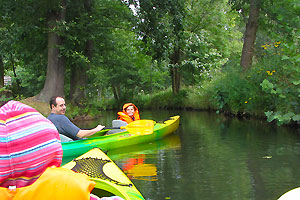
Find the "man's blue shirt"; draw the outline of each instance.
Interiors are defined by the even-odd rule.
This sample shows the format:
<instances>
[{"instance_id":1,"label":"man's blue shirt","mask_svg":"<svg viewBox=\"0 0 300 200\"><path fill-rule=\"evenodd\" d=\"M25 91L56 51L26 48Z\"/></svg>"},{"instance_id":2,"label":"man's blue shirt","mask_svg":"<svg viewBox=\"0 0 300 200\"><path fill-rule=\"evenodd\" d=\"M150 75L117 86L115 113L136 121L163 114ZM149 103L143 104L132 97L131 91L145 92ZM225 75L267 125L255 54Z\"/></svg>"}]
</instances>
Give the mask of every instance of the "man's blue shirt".
<instances>
[{"instance_id":1,"label":"man's blue shirt","mask_svg":"<svg viewBox=\"0 0 300 200\"><path fill-rule=\"evenodd\" d=\"M48 118L56 127L59 133L64 135L74 140L77 140L82 139L78 137L77 134L80 130L80 128L79 128L75 125L64 115L60 115L52 113L49 114Z\"/></svg>"}]
</instances>

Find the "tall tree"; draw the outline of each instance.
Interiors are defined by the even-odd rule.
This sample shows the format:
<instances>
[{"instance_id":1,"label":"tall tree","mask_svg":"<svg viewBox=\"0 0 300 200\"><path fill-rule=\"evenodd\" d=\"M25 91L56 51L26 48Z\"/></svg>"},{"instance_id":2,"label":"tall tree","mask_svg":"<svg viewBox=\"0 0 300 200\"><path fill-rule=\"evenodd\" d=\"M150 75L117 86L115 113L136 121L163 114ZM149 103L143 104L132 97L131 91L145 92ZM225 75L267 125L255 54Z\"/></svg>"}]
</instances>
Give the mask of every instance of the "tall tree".
<instances>
[{"instance_id":1,"label":"tall tree","mask_svg":"<svg viewBox=\"0 0 300 200\"><path fill-rule=\"evenodd\" d=\"M195 85L206 79L211 79L214 75L216 70L219 70L229 59L240 55L242 48L242 43L240 42L242 35L237 26L235 19L239 17L236 11L232 12L227 0L204 0L200 1L194 0L188 2L186 5L187 10L184 25L185 32L184 33L185 39L184 56L182 69L183 83L186 85Z\"/></svg>"},{"instance_id":2,"label":"tall tree","mask_svg":"<svg viewBox=\"0 0 300 200\"><path fill-rule=\"evenodd\" d=\"M75 26L76 31L71 31L72 36L74 36L70 38L77 38L70 41L75 43L75 47L74 52L82 52L83 60L77 62L73 62L70 66L71 70L70 85L69 97L72 103L78 105L84 101L86 96L86 92L85 90L87 82L88 77L87 72L91 67L93 55L94 41L90 38L93 38L93 25L91 20L91 16L94 16L92 11L94 2L94 0L86 0L82 1L75 1L70 5L70 9L72 12L71 16L68 17L71 19L67 19L68 23L72 23L76 25ZM72 33L73 32L77 35L73 35Z\"/></svg>"},{"instance_id":3,"label":"tall tree","mask_svg":"<svg viewBox=\"0 0 300 200\"><path fill-rule=\"evenodd\" d=\"M136 57L138 56L138 51L135 47L135 38L133 34L125 30L116 29L115 31L112 31L111 35L113 36L112 40L111 49L110 51L105 52L105 58L103 58L103 63L105 66L106 75L108 78L108 82L111 86L114 97L117 103L121 103L128 99L132 99L134 95L135 91L135 87L139 86L141 81L138 72L139 71L138 64L136 61Z\"/></svg>"},{"instance_id":4,"label":"tall tree","mask_svg":"<svg viewBox=\"0 0 300 200\"><path fill-rule=\"evenodd\" d=\"M9 32L8 27L12 27L11 24L11 16L10 16L12 8L12 4L11 3L7 1L3 1L0 5L0 88L3 87L4 87L4 71L5 73L4 59L9 56L10 52L9 51L10 46L12 43L11 38L7 38L8 35L10 35Z\"/></svg>"},{"instance_id":5,"label":"tall tree","mask_svg":"<svg viewBox=\"0 0 300 200\"><path fill-rule=\"evenodd\" d=\"M72 102L78 104L84 101L88 93L91 93L88 87L93 88L95 83L89 84L90 80L104 78L102 74L96 76L90 71L101 71L106 65L110 68L113 67L110 62L104 64L103 61L107 61L107 56L105 59L106 52L111 51L110 46L114 41L113 35L112 31L116 29L123 29L130 30L131 26L128 25L130 16L132 15L128 8L121 2L117 0L112 1L78 0L68 6L67 22L68 30L65 41L68 48L68 61L67 66L70 67L70 89L69 96ZM115 50L114 54L117 54L119 48L123 47L114 45ZM113 59L117 59L117 55L111 58Z\"/></svg>"},{"instance_id":6,"label":"tall tree","mask_svg":"<svg viewBox=\"0 0 300 200\"><path fill-rule=\"evenodd\" d=\"M27 68L31 68L33 62L37 66L38 61L43 60L41 55L43 51L41 47L42 47L44 43L40 41L40 36L41 30L37 24L40 23L40 17L37 16L39 12L35 12L32 5L35 2L21 1L17 0L15 1L3 0L0 4L0 18L1 16L0 25L0 33L1 37L0 42L0 53L4 63L4 67L6 71L13 71L13 83L17 83L21 80L17 73L21 66L26 65ZM32 86L39 78L38 74L42 72L42 68L38 65L38 70L33 70L36 72L34 81L32 81ZM14 94L15 97L20 94ZM38 92L40 89L38 87Z\"/></svg>"},{"instance_id":7,"label":"tall tree","mask_svg":"<svg viewBox=\"0 0 300 200\"><path fill-rule=\"evenodd\" d=\"M246 71L252 65L252 61L254 54L254 46L256 38L256 35L258 27L259 9L260 6L259 1L261 0L250 0L250 4L249 17L246 26L246 28L244 36L244 41L242 53L241 58L240 64Z\"/></svg>"},{"instance_id":8,"label":"tall tree","mask_svg":"<svg viewBox=\"0 0 300 200\"><path fill-rule=\"evenodd\" d=\"M240 63L244 70L246 70L251 67L255 49L254 47L256 38L256 34L258 29L259 19L259 12L261 5L261 0L229 0L229 2L232 6L233 9L238 11L242 15L244 20L246 24L246 28L244 33L243 46Z\"/></svg>"},{"instance_id":9,"label":"tall tree","mask_svg":"<svg viewBox=\"0 0 300 200\"><path fill-rule=\"evenodd\" d=\"M154 60L160 61L165 59L169 59L170 69L169 67L172 84L172 89L175 94L179 92L181 79L180 77L181 55L183 27L184 9L184 0L176 0L172 1L162 0L143 0L141 1L134 1L135 9L137 13L138 20L137 25L138 29L137 30L139 34L144 42L147 48L147 54L153 57L153 61Z\"/></svg>"},{"instance_id":10,"label":"tall tree","mask_svg":"<svg viewBox=\"0 0 300 200\"><path fill-rule=\"evenodd\" d=\"M268 35L268 39L269 38L277 34L283 34L287 36L291 37L296 29L299 28L299 6L296 0L290 0L286 1L282 0L275 1L271 0L228 0L234 10L237 10L242 16L246 25L244 36L244 41L240 64L246 70L251 67L252 63L253 56L255 55L255 46L256 36L261 26L261 31Z\"/></svg>"},{"instance_id":11,"label":"tall tree","mask_svg":"<svg viewBox=\"0 0 300 200\"><path fill-rule=\"evenodd\" d=\"M169 49L170 53L169 57L171 66L170 69L172 81L172 90L174 94L178 93L180 89L181 77L181 72L180 67L182 64L182 55L183 49L182 51L184 40L183 34L184 32L184 26L183 26L185 14L185 7L184 2L186 1L179 0L175 0L177 1L172 1L172 4L170 4L170 8L169 12L171 17L171 23L173 28L172 29L171 28L173 41L172 40L173 45L173 49Z\"/></svg>"},{"instance_id":12,"label":"tall tree","mask_svg":"<svg viewBox=\"0 0 300 200\"><path fill-rule=\"evenodd\" d=\"M63 42L63 38L54 30L58 29L58 23L63 23L65 20L66 8L66 4L65 0L62 0L60 5L58 9L48 10L48 19L47 17L49 33L48 34L48 58L47 73L45 83L42 91L35 97L39 100L47 102L51 97L55 95L64 96L64 86L65 64L65 57L60 53L59 47Z\"/></svg>"}]
</instances>

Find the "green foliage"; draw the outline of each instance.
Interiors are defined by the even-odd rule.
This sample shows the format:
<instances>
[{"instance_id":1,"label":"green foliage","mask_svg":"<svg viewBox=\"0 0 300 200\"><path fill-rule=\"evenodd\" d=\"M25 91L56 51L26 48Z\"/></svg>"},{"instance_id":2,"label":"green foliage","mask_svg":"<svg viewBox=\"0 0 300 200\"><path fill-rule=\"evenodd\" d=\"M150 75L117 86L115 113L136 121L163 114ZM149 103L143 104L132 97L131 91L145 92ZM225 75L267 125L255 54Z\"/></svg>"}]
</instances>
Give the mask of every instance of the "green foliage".
<instances>
[{"instance_id":1,"label":"green foliage","mask_svg":"<svg viewBox=\"0 0 300 200\"><path fill-rule=\"evenodd\" d=\"M90 105L96 108L97 111L102 110L111 110L118 109L119 107L119 105L114 98L93 98L91 102L90 100Z\"/></svg>"},{"instance_id":2,"label":"green foliage","mask_svg":"<svg viewBox=\"0 0 300 200\"><path fill-rule=\"evenodd\" d=\"M184 29L185 9L185 0L175 0L171 1L165 0L145 0L139 1L133 0L137 13L137 27L135 30L144 43L143 48L145 53L151 56L153 61L157 61L159 62L164 61L168 62L167 66L171 72L169 75L172 81L172 88L174 93L178 92L180 88L180 77L179 73L181 65L182 57L181 51L184 49L184 41L183 37Z\"/></svg>"},{"instance_id":3,"label":"green foliage","mask_svg":"<svg viewBox=\"0 0 300 200\"><path fill-rule=\"evenodd\" d=\"M72 70L80 68L87 72L87 84L83 86L87 99L78 107L74 107L74 115L96 114L100 109L115 109L126 101L132 101L142 108L206 108L235 113L244 112L260 115L265 113L269 121L276 121L281 124L299 120L299 34L299 5L297 0L261 1L261 12L255 52L254 66L248 72L241 72L237 55L241 54L242 38L241 30L245 27L238 21L243 18L235 11L231 11L227 0L175 1L160 0L126 1L135 4L136 11L132 12L124 1L104 0L91 1L90 7L85 7L87 1L75 0L77 1L66 1L66 21L58 21L53 31L63 37L63 43L59 47L66 60L65 93L69 92ZM5 67L5 74L13 77L13 89L15 97L27 97L35 95L41 90L45 80L47 68L47 56L48 12L60 9L61 0L34 0L28 1L14 0L2 0L0 4L0 54ZM174 97L169 88L173 80L170 75L170 68L176 66L180 69L181 85L185 88ZM242 16L249 10L249 0L231 0L233 8L239 11ZM87 53L86 42L92 42L92 52ZM16 68L16 79L12 68ZM18 89L17 80L20 84Z\"/></svg>"},{"instance_id":4,"label":"green foliage","mask_svg":"<svg viewBox=\"0 0 300 200\"><path fill-rule=\"evenodd\" d=\"M186 85L193 85L197 84L204 79L211 78L211 72L216 70L226 62L231 55L241 51L241 43L239 39L242 34L238 31L234 22L237 15L237 13L230 12L230 8L225 0L209 1L210 0L196 1L161 1L153 0L151 1L139 1L139 4L134 1L138 6L136 6L138 19L138 25L137 32L145 43L145 49L147 54L152 56L153 60L165 60L170 68L176 66L180 71L181 77ZM229 40L223 38L230 38Z\"/></svg>"},{"instance_id":5,"label":"green foliage","mask_svg":"<svg viewBox=\"0 0 300 200\"><path fill-rule=\"evenodd\" d=\"M13 95L16 96L22 95L22 97L30 97L35 95L42 89L45 79L45 74L41 74L37 72L34 71L36 70L30 67L26 68L23 68L19 66L17 66L17 70L16 71L17 77L14 77L14 75L12 71L7 71L6 73L7 75L12 77L12 85L7 87L9 88L13 91ZM21 88L18 88L17 84L17 80L18 81L20 85L18 86Z\"/></svg>"},{"instance_id":6,"label":"green foliage","mask_svg":"<svg viewBox=\"0 0 300 200\"><path fill-rule=\"evenodd\" d=\"M67 106L68 112L67 110L66 114L69 118L73 119L77 117L87 116L91 117L95 117L99 116L99 111L98 106L100 106L95 103L97 102L92 101L90 102L83 103L78 106L72 105L73 104L68 104ZM105 110L103 106L101 110Z\"/></svg>"},{"instance_id":7,"label":"green foliage","mask_svg":"<svg viewBox=\"0 0 300 200\"><path fill-rule=\"evenodd\" d=\"M151 95L147 94L146 94L142 92L143 93L140 93L133 98L134 99L127 102L134 102L135 105L138 106L139 109L147 109L146 106L151 104L149 103L151 100Z\"/></svg>"},{"instance_id":8,"label":"green foliage","mask_svg":"<svg viewBox=\"0 0 300 200\"><path fill-rule=\"evenodd\" d=\"M147 94L158 91L165 90L171 85L171 79L170 81L169 71L166 62L151 62L151 58L150 57L146 57L143 59L147 59L147 63L145 61L139 65L139 68L138 73L141 78L140 86L137 93Z\"/></svg>"},{"instance_id":9,"label":"green foliage","mask_svg":"<svg viewBox=\"0 0 300 200\"><path fill-rule=\"evenodd\" d=\"M215 75L213 79L208 83L208 87L204 88L203 94L207 95L218 109L224 111L228 111L233 113L244 112L261 115L263 112L270 122L276 120L278 125L299 121L300 108L299 103L300 92L299 85L300 84L299 51L297 41L295 41L290 43L278 42L262 46L264 53L257 61L255 65L247 72L242 72L238 70L238 66L227 67Z\"/></svg>"},{"instance_id":10,"label":"green foliage","mask_svg":"<svg viewBox=\"0 0 300 200\"><path fill-rule=\"evenodd\" d=\"M170 85L169 83L168 72L165 68L165 66L160 63L154 62L151 61L151 57L144 54L142 52L139 48L141 41L136 39L136 37L134 33L127 30L120 29L116 29L110 33L112 43L108 45L108 49L102 53L103 55L96 58L95 63L96 66L88 71L89 77L89 82L94 84L89 84L89 91L94 94L100 87L105 96L112 96L113 88L115 91L115 97L118 104L133 98L140 93L150 93L153 91L164 89Z\"/></svg>"},{"instance_id":11,"label":"green foliage","mask_svg":"<svg viewBox=\"0 0 300 200\"><path fill-rule=\"evenodd\" d=\"M66 113L67 117L69 117L71 119L76 117L77 116L81 116L79 115L83 116L89 113L86 112L87 109L85 108L81 108L77 106L68 105L68 112Z\"/></svg>"},{"instance_id":12,"label":"green foliage","mask_svg":"<svg viewBox=\"0 0 300 200\"><path fill-rule=\"evenodd\" d=\"M0 103L5 102L6 102L13 99L12 94L11 96L11 91L7 89L4 87L0 87Z\"/></svg>"},{"instance_id":13,"label":"green foliage","mask_svg":"<svg viewBox=\"0 0 300 200\"><path fill-rule=\"evenodd\" d=\"M140 1L134 0L132 2L137 12L137 28L136 30L139 36L142 37L142 41L145 43L145 47L146 54L150 55L154 60L162 60L168 58L169 55L172 54L173 49L178 46L180 41L176 40L182 31L182 26L184 15L184 0L165 1L167 0L144 0Z\"/></svg>"},{"instance_id":14,"label":"green foliage","mask_svg":"<svg viewBox=\"0 0 300 200\"><path fill-rule=\"evenodd\" d=\"M218 110L223 111L231 112L235 114L239 112L247 112L255 114L259 114L260 108L264 108L264 104L258 103L262 100L257 94L257 88L254 83L249 81L236 67L232 68L233 67L227 67L229 68L219 73L215 77L209 84L205 91L206 95L210 97L211 101L215 106Z\"/></svg>"},{"instance_id":15,"label":"green foliage","mask_svg":"<svg viewBox=\"0 0 300 200\"><path fill-rule=\"evenodd\" d=\"M194 84L199 83L203 80L211 79L213 73L219 69L223 65L227 62L228 58L224 58L221 53L215 48L213 43L207 39L210 37L209 32L205 30L201 30L200 34L190 33L192 32L186 32L185 35L187 38L185 50L185 59L182 63L182 67L184 82L190 85Z\"/></svg>"},{"instance_id":16,"label":"green foliage","mask_svg":"<svg viewBox=\"0 0 300 200\"><path fill-rule=\"evenodd\" d=\"M299 87L300 83L300 75L299 60L300 62L299 50L297 47L297 41L294 41L294 43L276 42L271 45L263 45L265 55L257 65L255 69L260 68L259 75L260 73L261 84L260 84L265 97L269 97L273 100L272 107L265 113L269 121L275 120L279 125L287 123L290 123L291 120L295 121L299 121L300 109L300 100L299 102L300 95L300 91Z\"/></svg>"},{"instance_id":17,"label":"green foliage","mask_svg":"<svg viewBox=\"0 0 300 200\"><path fill-rule=\"evenodd\" d=\"M242 33L240 31L237 23L239 16L237 12L232 12L227 0L202 0L200 1L192 1L186 4L188 10L186 19L185 24L185 31L195 34L202 40L207 43L198 50L201 51L206 51L207 53L210 48L216 49L219 54L221 54L222 58L229 58L233 55L239 54L241 53L242 45L240 38L242 37ZM203 48L206 50L201 49Z\"/></svg>"},{"instance_id":18,"label":"green foliage","mask_svg":"<svg viewBox=\"0 0 300 200\"><path fill-rule=\"evenodd\" d=\"M176 109L183 108L185 104L184 103L186 99L187 95L187 91L186 90L182 90L177 94L175 96L171 90L165 90L167 91L162 91L157 93L152 96L145 106L146 108L157 109Z\"/></svg>"},{"instance_id":19,"label":"green foliage","mask_svg":"<svg viewBox=\"0 0 300 200\"><path fill-rule=\"evenodd\" d=\"M286 124L290 123L291 120L296 121L294 122L300 121L300 115L293 112L284 113L279 111L279 112L268 111L264 113L267 117L268 122L272 122L273 120L277 121L278 126L279 125Z\"/></svg>"}]
</instances>

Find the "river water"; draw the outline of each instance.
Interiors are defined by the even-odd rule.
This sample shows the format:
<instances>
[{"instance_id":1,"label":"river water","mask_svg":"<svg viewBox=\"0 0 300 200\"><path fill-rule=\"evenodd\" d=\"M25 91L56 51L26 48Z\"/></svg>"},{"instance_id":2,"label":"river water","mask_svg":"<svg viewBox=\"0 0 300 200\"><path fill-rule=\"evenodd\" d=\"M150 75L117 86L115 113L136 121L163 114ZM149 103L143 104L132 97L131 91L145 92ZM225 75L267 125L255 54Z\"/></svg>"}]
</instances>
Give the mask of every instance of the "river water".
<instances>
[{"instance_id":1,"label":"river water","mask_svg":"<svg viewBox=\"0 0 300 200\"><path fill-rule=\"evenodd\" d=\"M246 200L250 199L261 200L272 200L276 199L289 190L296 187L300 187L300 130L284 127L278 127L259 120L239 120L235 118L229 118L213 113L194 111L143 111L140 116L144 119L153 119L157 121L166 119L170 116L181 115L181 122L179 128L174 134L158 141L109 151L108 155L124 171L147 200L225 200ZM116 112L106 111L100 119L87 123L76 123L81 127L95 127L99 123L111 127L111 121L116 118Z\"/></svg>"}]
</instances>

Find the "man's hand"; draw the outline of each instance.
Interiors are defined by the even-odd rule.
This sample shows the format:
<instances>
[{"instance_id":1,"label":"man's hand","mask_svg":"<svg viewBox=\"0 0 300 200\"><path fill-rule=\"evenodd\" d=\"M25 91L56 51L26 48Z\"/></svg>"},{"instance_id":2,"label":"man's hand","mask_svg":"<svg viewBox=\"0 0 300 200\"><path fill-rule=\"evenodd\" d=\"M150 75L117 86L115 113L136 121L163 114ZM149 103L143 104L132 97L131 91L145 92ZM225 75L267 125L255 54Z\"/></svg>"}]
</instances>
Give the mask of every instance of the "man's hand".
<instances>
[{"instance_id":1,"label":"man's hand","mask_svg":"<svg viewBox=\"0 0 300 200\"><path fill-rule=\"evenodd\" d=\"M81 138L85 138L94 134L97 132L101 131L105 126L99 125L95 128L90 130L80 130L77 134L77 136Z\"/></svg>"},{"instance_id":2,"label":"man's hand","mask_svg":"<svg viewBox=\"0 0 300 200\"><path fill-rule=\"evenodd\" d=\"M105 126L99 125L97 127L92 130L95 130L97 132L101 131Z\"/></svg>"}]
</instances>

